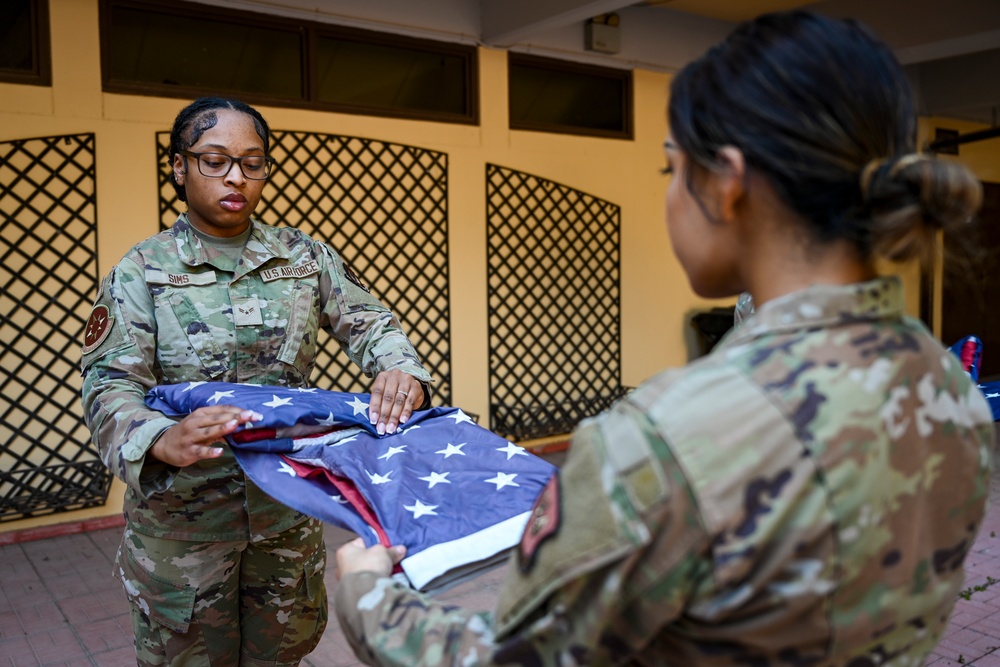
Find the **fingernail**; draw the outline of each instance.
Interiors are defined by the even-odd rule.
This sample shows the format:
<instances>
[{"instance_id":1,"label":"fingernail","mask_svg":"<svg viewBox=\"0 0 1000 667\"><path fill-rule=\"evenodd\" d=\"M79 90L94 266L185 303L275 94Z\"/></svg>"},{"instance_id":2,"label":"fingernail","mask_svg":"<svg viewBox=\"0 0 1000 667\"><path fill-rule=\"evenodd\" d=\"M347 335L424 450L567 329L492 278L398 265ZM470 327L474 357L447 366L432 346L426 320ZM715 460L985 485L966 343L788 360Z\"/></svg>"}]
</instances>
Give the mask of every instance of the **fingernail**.
<instances>
[{"instance_id":1,"label":"fingernail","mask_svg":"<svg viewBox=\"0 0 1000 667\"><path fill-rule=\"evenodd\" d=\"M391 434L395 433L396 429L396 425L391 423L387 426L387 429L386 429L389 434Z\"/></svg>"},{"instance_id":2,"label":"fingernail","mask_svg":"<svg viewBox=\"0 0 1000 667\"><path fill-rule=\"evenodd\" d=\"M233 419L228 421L225 425L227 428L235 426L239 422L235 419Z\"/></svg>"},{"instance_id":3,"label":"fingernail","mask_svg":"<svg viewBox=\"0 0 1000 667\"><path fill-rule=\"evenodd\" d=\"M408 416L406 415L401 415L399 420L400 422L400 424L404 424L408 420Z\"/></svg>"},{"instance_id":4,"label":"fingernail","mask_svg":"<svg viewBox=\"0 0 1000 667\"><path fill-rule=\"evenodd\" d=\"M257 412L253 412L253 421L262 421L264 418L262 414Z\"/></svg>"},{"instance_id":5,"label":"fingernail","mask_svg":"<svg viewBox=\"0 0 1000 667\"><path fill-rule=\"evenodd\" d=\"M385 433L385 424L381 422L379 422L376 427L376 432L380 435L386 434Z\"/></svg>"}]
</instances>

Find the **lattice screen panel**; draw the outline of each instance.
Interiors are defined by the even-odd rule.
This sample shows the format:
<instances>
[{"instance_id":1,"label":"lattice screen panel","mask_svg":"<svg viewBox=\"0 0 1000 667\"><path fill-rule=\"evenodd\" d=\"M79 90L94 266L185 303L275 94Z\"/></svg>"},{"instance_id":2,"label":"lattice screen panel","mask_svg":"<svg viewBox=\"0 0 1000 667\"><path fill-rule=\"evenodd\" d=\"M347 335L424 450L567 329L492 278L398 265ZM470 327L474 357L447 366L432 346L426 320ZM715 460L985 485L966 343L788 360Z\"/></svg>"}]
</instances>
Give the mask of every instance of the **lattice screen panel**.
<instances>
[{"instance_id":1,"label":"lattice screen panel","mask_svg":"<svg viewBox=\"0 0 1000 667\"><path fill-rule=\"evenodd\" d=\"M0 522L105 504L112 478L93 447L81 414L79 363L83 330L97 290L95 168L95 135L85 134L0 142L0 379Z\"/></svg>"},{"instance_id":2,"label":"lattice screen panel","mask_svg":"<svg viewBox=\"0 0 1000 667\"><path fill-rule=\"evenodd\" d=\"M334 248L399 318L424 363L435 378L434 405L451 405L449 284L447 230L447 155L419 148L355 137L274 130L271 151L279 164L266 185L256 215L267 224L296 227ZM344 391L369 392L370 382L324 333L325 342L312 380L317 386ZM169 134L161 133L157 136L160 165L161 227L168 228L184 208L172 189L168 159Z\"/></svg>"},{"instance_id":3,"label":"lattice screen panel","mask_svg":"<svg viewBox=\"0 0 1000 667\"><path fill-rule=\"evenodd\" d=\"M617 205L536 176L489 164L486 169L490 408L490 429L516 441L570 432L581 419L598 413L622 395L620 352L620 210Z\"/></svg>"}]
</instances>

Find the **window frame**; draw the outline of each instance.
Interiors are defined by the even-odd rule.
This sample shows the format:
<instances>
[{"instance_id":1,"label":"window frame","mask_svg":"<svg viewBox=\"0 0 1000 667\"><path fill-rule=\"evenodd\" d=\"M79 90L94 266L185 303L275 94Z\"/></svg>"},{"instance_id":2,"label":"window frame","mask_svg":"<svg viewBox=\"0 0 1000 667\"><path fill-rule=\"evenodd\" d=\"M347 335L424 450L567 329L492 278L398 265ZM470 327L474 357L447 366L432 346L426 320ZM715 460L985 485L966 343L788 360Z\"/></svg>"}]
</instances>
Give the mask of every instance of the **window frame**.
<instances>
[{"instance_id":1,"label":"window frame","mask_svg":"<svg viewBox=\"0 0 1000 667\"><path fill-rule=\"evenodd\" d=\"M229 22L236 25L280 30L299 33L302 46L301 59L305 70L305 30L300 22L291 21L282 17L237 11L228 11L212 6L180 1L167 3L154 0L100 0L100 50L102 91L111 93L191 99L203 96L238 96L243 100L251 103L278 106L305 106L306 90L299 91L302 97L298 100L254 93L238 93L206 87L190 86L171 86L159 84L135 82L113 78L112 73L112 12L117 7L147 11L151 13L187 18ZM304 89L308 83L302 78Z\"/></svg>"},{"instance_id":2,"label":"window frame","mask_svg":"<svg viewBox=\"0 0 1000 667\"><path fill-rule=\"evenodd\" d=\"M7 83L42 86L52 86L51 55L51 42L48 0L30 0L32 38L31 43L34 68L30 71L0 68L0 83Z\"/></svg>"},{"instance_id":3,"label":"window frame","mask_svg":"<svg viewBox=\"0 0 1000 667\"><path fill-rule=\"evenodd\" d=\"M283 16L227 9L176 0L100 0L100 43L103 92L111 93L191 99L208 95L231 95L249 103L286 108L297 108L344 113L475 125L479 125L478 90L478 55L476 47L345 27L331 24L291 19ZM117 6L188 18L230 22L239 25L300 32L301 36L302 90L298 99L189 86L172 86L124 81L111 76L112 11ZM466 61L466 113L460 114L401 109L397 110L382 107L321 102L318 98L318 45L321 37L331 37L460 56Z\"/></svg>"},{"instance_id":4,"label":"window frame","mask_svg":"<svg viewBox=\"0 0 1000 667\"><path fill-rule=\"evenodd\" d=\"M634 97L633 75L631 70L600 66L515 52L508 52L507 66L508 82L508 123L510 129L628 140L634 140ZM522 122L514 120L511 110L512 100L510 92L513 88L513 73L515 65L525 66L557 72L599 76L603 78L620 81L622 85L621 113L624 127L620 130L605 130L566 126L547 123Z\"/></svg>"},{"instance_id":5,"label":"window frame","mask_svg":"<svg viewBox=\"0 0 1000 667\"><path fill-rule=\"evenodd\" d=\"M315 101L315 108L346 113L432 120L479 125L478 94L478 55L475 47L454 43L433 41L388 33L348 28L331 24L318 24L315 28L314 48L309 49L312 60L308 65L313 79L308 82L314 96L318 96L318 44L320 39L326 37L413 50L461 57L466 61L465 72L465 102L466 114L456 114L444 112L429 112L414 110L390 110L378 107Z\"/></svg>"}]
</instances>

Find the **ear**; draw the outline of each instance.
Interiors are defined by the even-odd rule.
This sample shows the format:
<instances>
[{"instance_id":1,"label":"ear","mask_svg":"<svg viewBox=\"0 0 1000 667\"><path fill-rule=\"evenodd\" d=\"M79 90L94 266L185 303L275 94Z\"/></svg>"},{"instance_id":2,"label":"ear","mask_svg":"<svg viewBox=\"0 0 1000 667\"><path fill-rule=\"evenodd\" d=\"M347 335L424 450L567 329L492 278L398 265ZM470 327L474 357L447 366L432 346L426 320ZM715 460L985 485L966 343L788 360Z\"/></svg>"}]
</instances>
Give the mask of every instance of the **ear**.
<instances>
[{"instance_id":1,"label":"ear","mask_svg":"<svg viewBox=\"0 0 1000 667\"><path fill-rule=\"evenodd\" d=\"M179 153L175 153L172 168L174 178L178 185L183 185L183 176L186 172L184 158Z\"/></svg>"},{"instance_id":2,"label":"ear","mask_svg":"<svg viewBox=\"0 0 1000 667\"><path fill-rule=\"evenodd\" d=\"M713 171L713 175L716 180L718 203L717 211L720 218L725 221L732 221L743 203L747 193L746 188L746 165L745 158L741 150L735 146L727 145L719 149L716 156L719 168Z\"/></svg>"}]
</instances>

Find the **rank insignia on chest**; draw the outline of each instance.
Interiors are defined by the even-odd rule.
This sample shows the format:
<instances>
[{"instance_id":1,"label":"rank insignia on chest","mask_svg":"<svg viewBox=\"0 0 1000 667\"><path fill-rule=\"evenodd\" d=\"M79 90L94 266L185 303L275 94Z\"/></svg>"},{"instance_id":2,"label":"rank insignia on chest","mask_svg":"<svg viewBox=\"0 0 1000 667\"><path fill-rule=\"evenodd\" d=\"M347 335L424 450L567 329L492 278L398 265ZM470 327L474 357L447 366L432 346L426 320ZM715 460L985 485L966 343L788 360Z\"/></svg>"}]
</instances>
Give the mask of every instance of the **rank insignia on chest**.
<instances>
[{"instance_id":1,"label":"rank insignia on chest","mask_svg":"<svg viewBox=\"0 0 1000 667\"><path fill-rule=\"evenodd\" d=\"M98 304L93 308L87 323L82 353L87 354L91 352L101 345L111 332L114 319L106 305L102 304Z\"/></svg>"},{"instance_id":2,"label":"rank insignia on chest","mask_svg":"<svg viewBox=\"0 0 1000 667\"><path fill-rule=\"evenodd\" d=\"M528 522L518 547L518 560L521 571L526 573L532 568L540 545L547 539L556 534L560 521L559 474L556 470L536 500L529 517Z\"/></svg>"},{"instance_id":3,"label":"rank insignia on chest","mask_svg":"<svg viewBox=\"0 0 1000 667\"><path fill-rule=\"evenodd\" d=\"M254 326L263 324L261 311L258 299L252 298L233 298L234 322L236 326Z\"/></svg>"}]
</instances>

